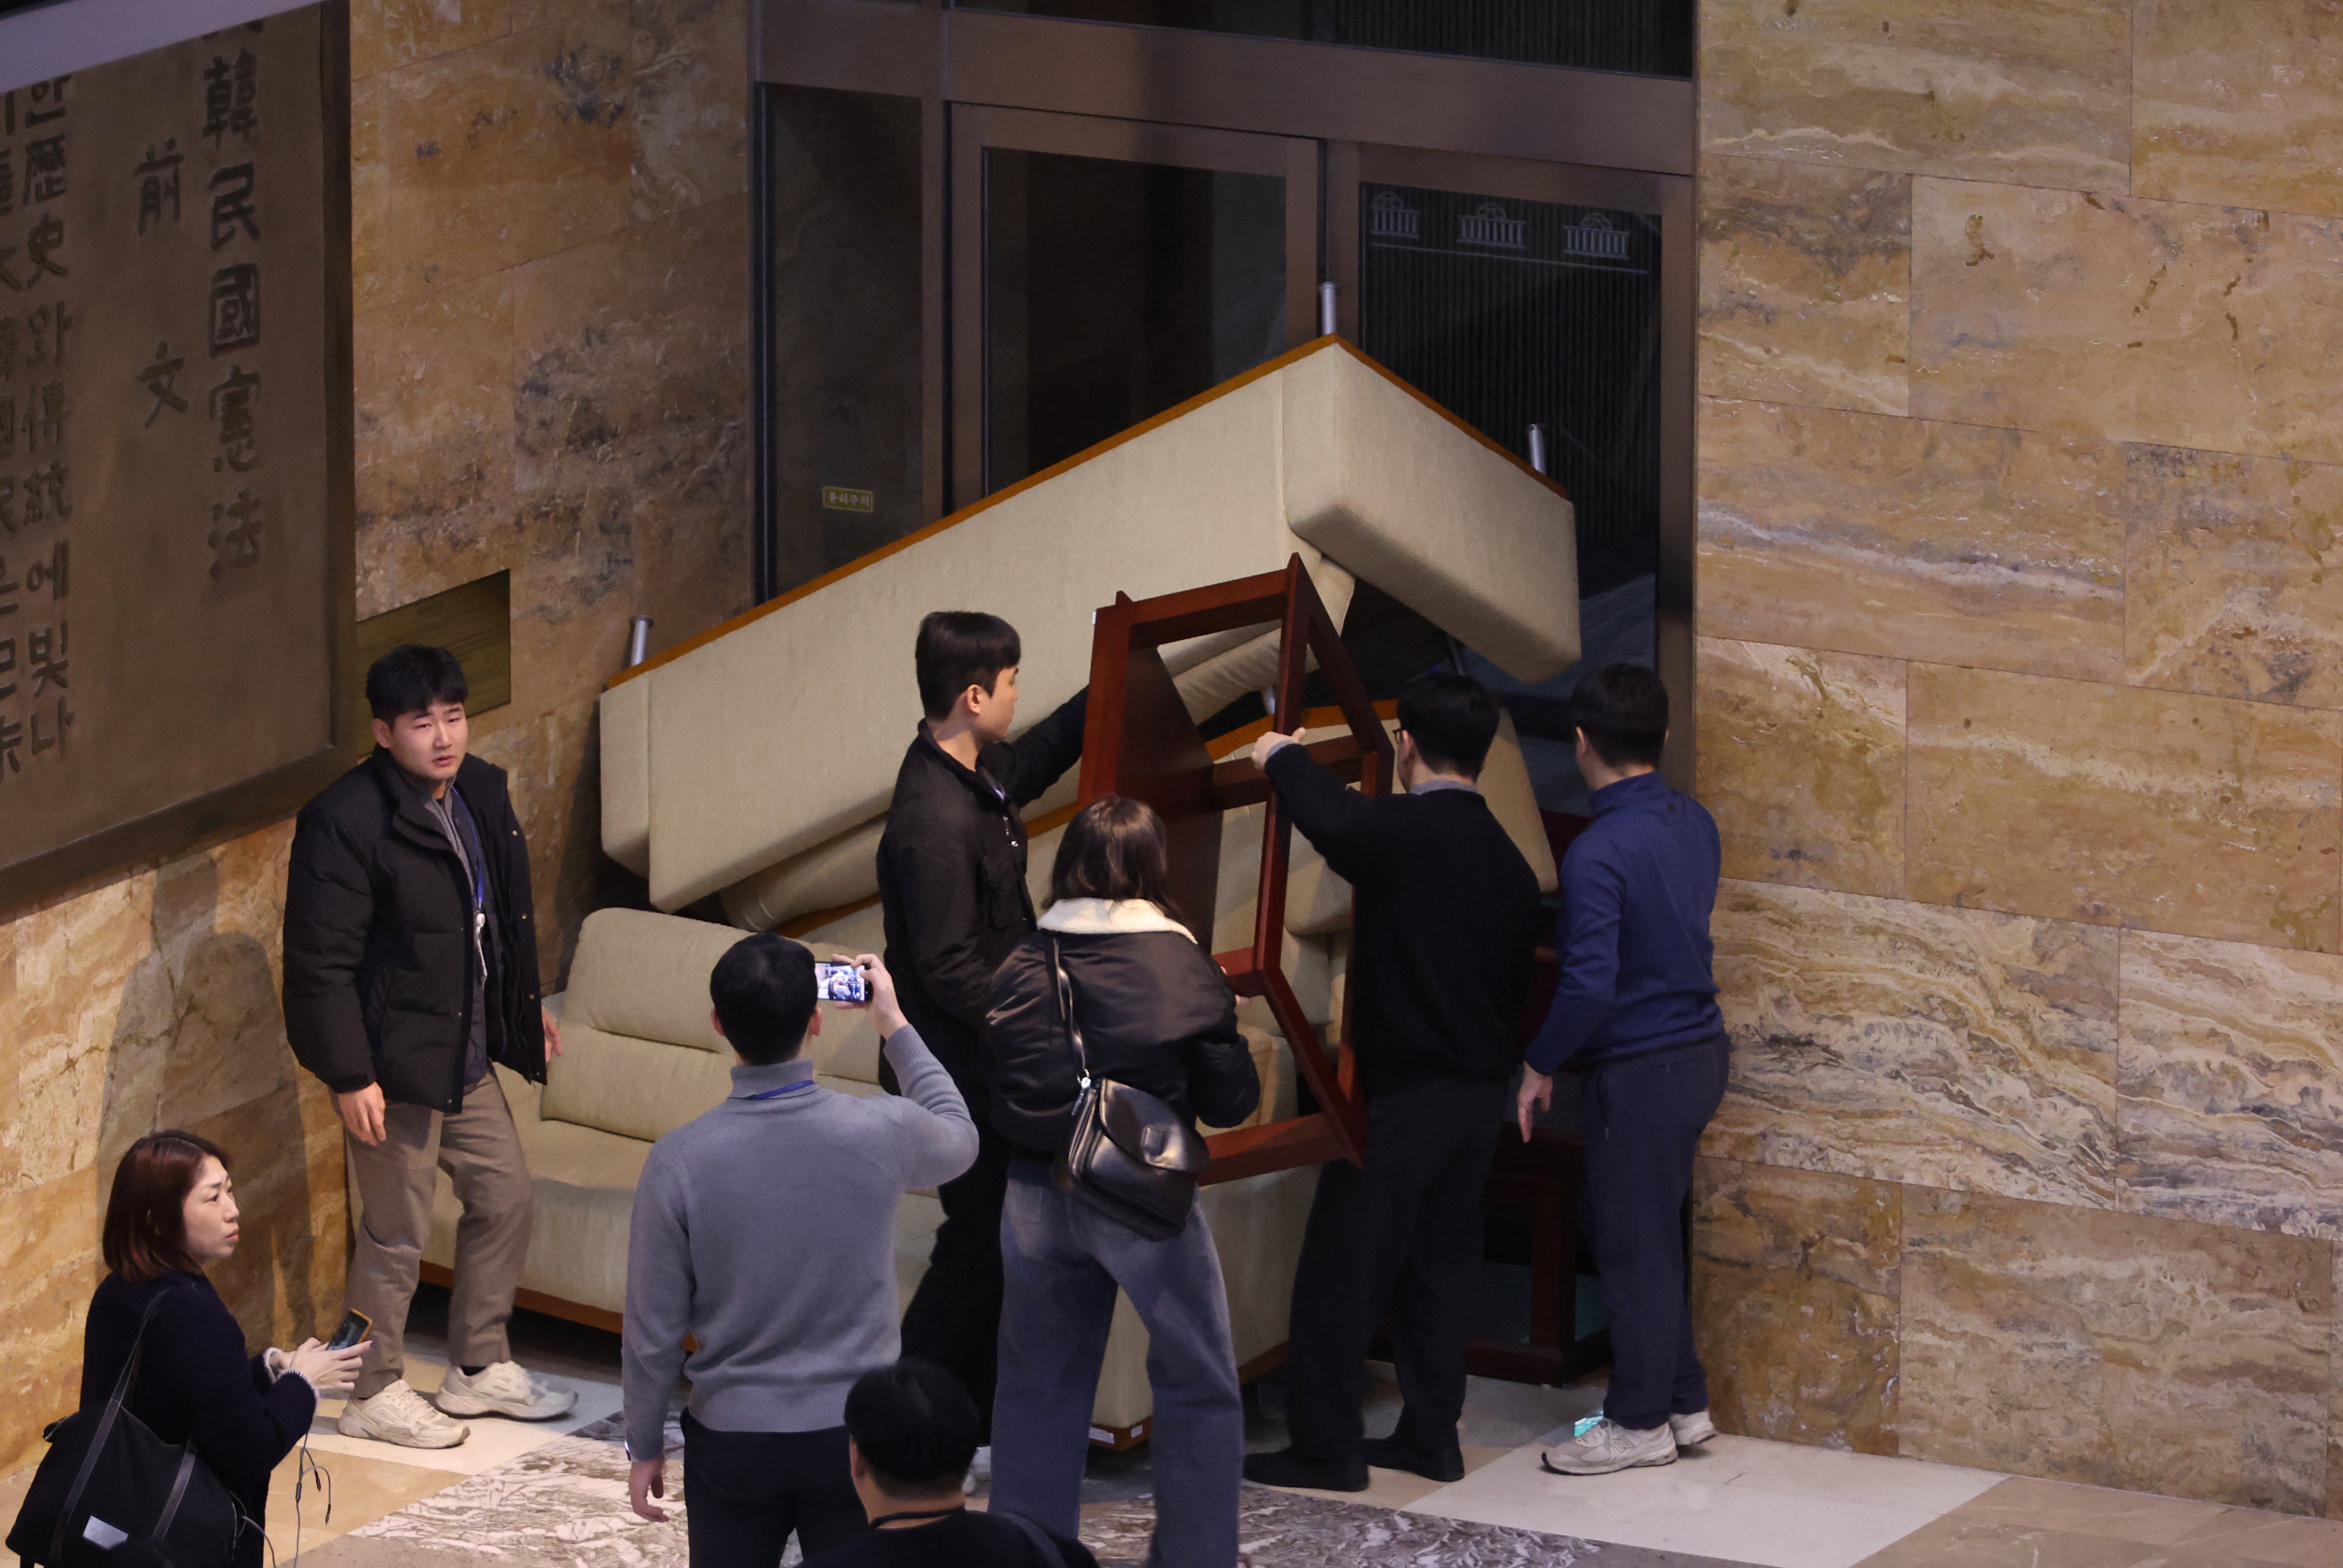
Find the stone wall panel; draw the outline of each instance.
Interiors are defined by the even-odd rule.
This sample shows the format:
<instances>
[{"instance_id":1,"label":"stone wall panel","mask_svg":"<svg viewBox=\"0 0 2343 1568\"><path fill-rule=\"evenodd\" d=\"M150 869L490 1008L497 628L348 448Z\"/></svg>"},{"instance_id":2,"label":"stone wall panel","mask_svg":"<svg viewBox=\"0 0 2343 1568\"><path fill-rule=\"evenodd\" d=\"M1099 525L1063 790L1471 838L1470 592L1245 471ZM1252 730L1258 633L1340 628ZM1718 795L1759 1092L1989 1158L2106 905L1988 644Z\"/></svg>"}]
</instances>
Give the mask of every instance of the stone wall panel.
<instances>
[{"instance_id":1,"label":"stone wall panel","mask_svg":"<svg viewBox=\"0 0 2343 1568\"><path fill-rule=\"evenodd\" d=\"M1732 880L1723 887L1714 923L1720 1000L1733 1042L1732 1087L1703 1145L1709 1154L1778 1166L2104 1209L2116 1208L2117 934L2096 927Z\"/></svg>"},{"instance_id":2,"label":"stone wall panel","mask_svg":"<svg viewBox=\"0 0 2343 1568\"><path fill-rule=\"evenodd\" d=\"M1899 1289L1900 1207L1895 1185L1704 1158L1697 1165L1694 1200L1693 1303L1715 1419L1728 1432L1891 1454L1897 1452L1898 1382L1896 1333Z\"/></svg>"},{"instance_id":3,"label":"stone wall panel","mask_svg":"<svg viewBox=\"0 0 2343 1568\"><path fill-rule=\"evenodd\" d=\"M1909 890L1920 900L2329 951L2343 935L2338 914L2338 851L2343 851L2343 717L2256 703L1916 664L1910 672Z\"/></svg>"},{"instance_id":4,"label":"stone wall panel","mask_svg":"<svg viewBox=\"0 0 2343 1568\"><path fill-rule=\"evenodd\" d=\"M1905 668L1900 661L1704 638L1698 641L1698 796L1717 818L1726 875L1893 896L1903 890Z\"/></svg>"},{"instance_id":5,"label":"stone wall panel","mask_svg":"<svg viewBox=\"0 0 2343 1568\"><path fill-rule=\"evenodd\" d=\"M1907 1187L1905 1191L1898 1432L1904 1453L1914 1457L2106 1486L2308 1513L2324 1509L2334 1264L2330 1242Z\"/></svg>"},{"instance_id":6,"label":"stone wall panel","mask_svg":"<svg viewBox=\"0 0 2343 1568\"><path fill-rule=\"evenodd\" d=\"M2127 493L2123 448L2114 443L1858 413L1710 400L1701 406L1698 441L1700 629L1770 643L2094 679L2121 678L2126 613L2123 503Z\"/></svg>"},{"instance_id":7,"label":"stone wall panel","mask_svg":"<svg viewBox=\"0 0 2343 1568\"><path fill-rule=\"evenodd\" d=\"M1767 159L1714 156L1704 161L1700 186L1700 389L1704 394L1900 414L1906 411L1910 244L1909 177Z\"/></svg>"}]
</instances>

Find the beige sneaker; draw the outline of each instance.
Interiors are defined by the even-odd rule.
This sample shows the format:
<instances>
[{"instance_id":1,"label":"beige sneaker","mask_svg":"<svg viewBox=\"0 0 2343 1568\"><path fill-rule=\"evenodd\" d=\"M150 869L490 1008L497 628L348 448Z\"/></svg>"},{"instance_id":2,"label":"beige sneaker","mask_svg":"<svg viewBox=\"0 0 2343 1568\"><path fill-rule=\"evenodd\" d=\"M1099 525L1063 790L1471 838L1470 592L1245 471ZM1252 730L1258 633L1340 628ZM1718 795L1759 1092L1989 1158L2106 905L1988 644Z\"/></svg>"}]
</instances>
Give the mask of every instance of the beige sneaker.
<instances>
[{"instance_id":1,"label":"beige sneaker","mask_svg":"<svg viewBox=\"0 0 2343 1568\"><path fill-rule=\"evenodd\" d=\"M435 1399L440 1412L455 1416L500 1415L529 1422L559 1417L574 1407L576 1392L544 1382L526 1372L516 1362L505 1361L488 1365L475 1376L467 1376L459 1367L450 1367Z\"/></svg>"},{"instance_id":2,"label":"beige sneaker","mask_svg":"<svg viewBox=\"0 0 2343 1568\"><path fill-rule=\"evenodd\" d=\"M1549 1473L1581 1476L1604 1474L1636 1467L1671 1464L1677 1459L1677 1443L1667 1423L1647 1430L1627 1429L1604 1417L1581 1434L1543 1453L1541 1464Z\"/></svg>"},{"instance_id":3,"label":"beige sneaker","mask_svg":"<svg viewBox=\"0 0 2343 1568\"><path fill-rule=\"evenodd\" d=\"M470 1429L447 1418L403 1380L395 1381L369 1399L349 1399L337 1422L340 1434L422 1449L450 1448L467 1441Z\"/></svg>"},{"instance_id":4,"label":"beige sneaker","mask_svg":"<svg viewBox=\"0 0 2343 1568\"><path fill-rule=\"evenodd\" d=\"M1718 1434L1708 1409L1687 1414L1671 1414L1668 1423L1674 1441L1680 1449L1689 1449L1703 1444Z\"/></svg>"}]
</instances>

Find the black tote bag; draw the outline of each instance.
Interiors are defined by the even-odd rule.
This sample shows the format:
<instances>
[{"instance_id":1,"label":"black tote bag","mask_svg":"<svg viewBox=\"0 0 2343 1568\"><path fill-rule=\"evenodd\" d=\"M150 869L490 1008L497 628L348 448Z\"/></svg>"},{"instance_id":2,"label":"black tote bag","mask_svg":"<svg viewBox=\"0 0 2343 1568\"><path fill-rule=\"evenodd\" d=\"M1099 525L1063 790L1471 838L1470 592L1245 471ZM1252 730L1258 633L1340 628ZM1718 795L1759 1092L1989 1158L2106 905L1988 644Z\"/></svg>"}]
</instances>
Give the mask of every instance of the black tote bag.
<instances>
[{"instance_id":1,"label":"black tote bag","mask_svg":"<svg viewBox=\"0 0 2343 1568\"><path fill-rule=\"evenodd\" d=\"M1071 1138L1053 1168L1053 1183L1101 1213L1153 1241L1170 1240L1184 1231L1194 1204L1198 1176L1211 1161L1206 1144L1168 1103L1145 1091L1091 1075L1080 1027L1074 1019L1072 990L1054 939L1051 954L1059 998L1080 1073Z\"/></svg>"},{"instance_id":2,"label":"black tote bag","mask_svg":"<svg viewBox=\"0 0 2343 1568\"><path fill-rule=\"evenodd\" d=\"M83 1410L55 1423L45 1432L49 1442L5 1545L24 1563L53 1568L107 1568L128 1555L116 1550L134 1541L159 1549L176 1568L230 1568L238 1539L248 1524L234 1498L189 1446L167 1444L124 1407L135 1385L146 1331L164 1297L160 1292L146 1307L129 1358L104 1407Z\"/></svg>"}]
</instances>

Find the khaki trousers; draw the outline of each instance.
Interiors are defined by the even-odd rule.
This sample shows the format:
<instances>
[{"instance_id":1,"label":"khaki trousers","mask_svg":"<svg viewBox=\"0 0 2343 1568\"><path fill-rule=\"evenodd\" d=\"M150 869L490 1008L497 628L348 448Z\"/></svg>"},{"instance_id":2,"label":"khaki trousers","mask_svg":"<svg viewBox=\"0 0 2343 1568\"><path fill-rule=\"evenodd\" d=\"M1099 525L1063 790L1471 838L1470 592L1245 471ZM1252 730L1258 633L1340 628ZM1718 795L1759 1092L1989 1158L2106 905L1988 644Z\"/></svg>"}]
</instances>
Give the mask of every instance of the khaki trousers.
<instances>
[{"instance_id":1,"label":"khaki trousers","mask_svg":"<svg viewBox=\"0 0 2343 1568\"><path fill-rule=\"evenodd\" d=\"M372 1344L355 1385L356 1398L369 1398L403 1375L405 1326L429 1230L437 1171L447 1171L463 1211L457 1234L448 1334L450 1364L475 1367L511 1359L506 1331L528 1254L534 1195L516 1127L496 1072L492 1070L453 1115L402 1103L385 1107L386 1140L371 1147L345 1133L352 1180L361 1210L349 1271L347 1304L373 1320Z\"/></svg>"}]
</instances>

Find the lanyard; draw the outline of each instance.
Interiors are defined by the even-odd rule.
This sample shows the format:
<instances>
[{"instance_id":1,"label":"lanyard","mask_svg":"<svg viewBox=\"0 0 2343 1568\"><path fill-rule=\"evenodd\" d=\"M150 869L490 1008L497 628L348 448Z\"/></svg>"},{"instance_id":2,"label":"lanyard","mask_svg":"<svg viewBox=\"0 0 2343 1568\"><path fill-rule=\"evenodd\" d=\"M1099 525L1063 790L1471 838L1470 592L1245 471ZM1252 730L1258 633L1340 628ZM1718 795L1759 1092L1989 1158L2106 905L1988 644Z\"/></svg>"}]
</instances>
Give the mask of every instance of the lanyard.
<instances>
[{"instance_id":1,"label":"lanyard","mask_svg":"<svg viewBox=\"0 0 2343 1568\"><path fill-rule=\"evenodd\" d=\"M736 1097L745 1101L768 1101L814 1088L816 1085L814 1080L809 1079L797 1083L758 1093Z\"/></svg>"}]
</instances>

